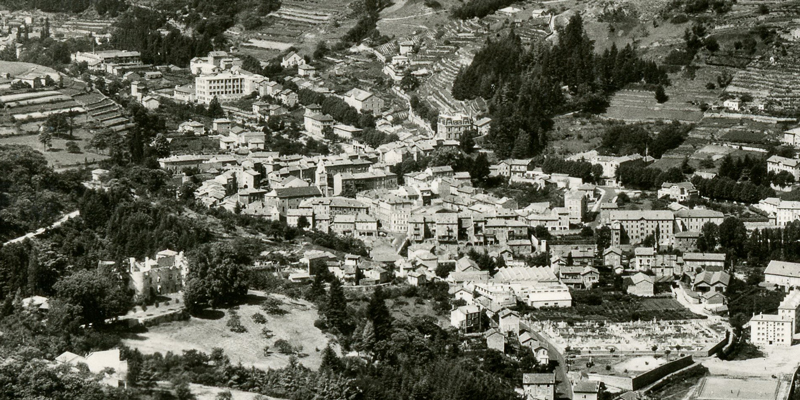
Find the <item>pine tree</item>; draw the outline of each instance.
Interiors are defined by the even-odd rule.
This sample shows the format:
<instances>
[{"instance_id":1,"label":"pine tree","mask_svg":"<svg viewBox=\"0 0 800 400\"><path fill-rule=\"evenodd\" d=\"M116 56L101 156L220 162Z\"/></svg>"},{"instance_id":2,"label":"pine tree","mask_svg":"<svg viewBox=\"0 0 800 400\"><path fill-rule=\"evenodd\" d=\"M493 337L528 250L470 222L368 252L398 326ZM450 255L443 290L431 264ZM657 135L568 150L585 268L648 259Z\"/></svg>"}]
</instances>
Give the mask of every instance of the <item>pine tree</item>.
<instances>
[{"instance_id":1,"label":"pine tree","mask_svg":"<svg viewBox=\"0 0 800 400\"><path fill-rule=\"evenodd\" d=\"M337 329L344 334L348 334L350 330L347 313L347 302L341 284L338 279L334 279L330 286L327 303L325 309L325 315L328 325Z\"/></svg>"},{"instance_id":2,"label":"pine tree","mask_svg":"<svg viewBox=\"0 0 800 400\"><path fill-rule=\"evenodd\" d=\"M370 302L367 307L367 317L372 322L375 333L375 340L376 342L389 339L391 336L393 319L388 309L385 304L385 296L381 287L376 287Z\"/></svg>"},{"instance_id":3,"label":"pine tree","mask_svg":"<svg viewBox=\"0 0 800 400\"><path fill-rule=\"evenodd\" d=\"M320 367L320 371L327 372L336 373L340 372L343 368L342 362L338 356L328 343L324 351L323 349L322 359Z\"/></svg>"}]
</instances>

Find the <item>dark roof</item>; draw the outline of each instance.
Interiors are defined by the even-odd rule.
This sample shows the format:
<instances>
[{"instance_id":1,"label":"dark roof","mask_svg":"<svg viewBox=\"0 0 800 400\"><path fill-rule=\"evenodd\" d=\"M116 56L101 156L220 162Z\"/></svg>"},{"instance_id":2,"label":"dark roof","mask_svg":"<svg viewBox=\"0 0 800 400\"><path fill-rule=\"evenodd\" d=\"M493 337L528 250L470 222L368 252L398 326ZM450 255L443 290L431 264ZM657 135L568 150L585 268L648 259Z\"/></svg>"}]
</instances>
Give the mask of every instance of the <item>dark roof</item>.
<instances>
[{"instance_id":1,"label":"dark roof","mask_svg":"<svg viewBox=\"0 0 800 400\"><path fill-rule=\"evenodd\" d=\"M275 189L278 198L306 197L322 196L322 194L318 187L314 186L310 186L306 187L299 187L285 188Z\"/></svg>"}]
</instances>

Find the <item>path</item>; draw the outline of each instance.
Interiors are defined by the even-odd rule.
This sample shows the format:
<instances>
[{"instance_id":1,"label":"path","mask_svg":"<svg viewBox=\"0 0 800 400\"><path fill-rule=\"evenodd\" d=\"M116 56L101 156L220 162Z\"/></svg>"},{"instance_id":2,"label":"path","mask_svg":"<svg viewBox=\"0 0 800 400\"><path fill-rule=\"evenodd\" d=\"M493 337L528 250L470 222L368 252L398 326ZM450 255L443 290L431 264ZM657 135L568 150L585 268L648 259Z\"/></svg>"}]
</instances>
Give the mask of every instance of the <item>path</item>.
<instances>
[{"instance_id":1,"label":"path","mask_svg":"<svg viewBox=\"0 0 800 400\"><path fill-rule=\"evenodd\" d=\"M593 212L599 212L600 208L603 203L611 202L617 194L616 190L611 187L599 187L597 188L602 194L600 198L595 204L592 209Z\"/></svg>"},{"instance_id":2,"label":"path","mask_svg":"<svg viewBox=\"0 0 800 400\"><path fill-rule=\"evenodd\" d=\"M4 245L20 242L26 239L32 238L37 236L45 232L46 230L55 228L61 225L68 220L80 215L80 212L77 210L63 216L63 217L48 227L44 228L40 228L35 231L14 239L12 239L4 243Z\"/></svg>"},{"instance_id":3,"label":"path","mask_svg":"<svg viewBox=\"0 0 800 400\"><path fill-rule=\"evenodd\" d=\"M558 364L555 371L556 375L557 395L563 395L559 398L573 399L572 384L567 375L567 365L564 357L557 346L552 343L547 336L535 331L531 329L529 324L520 321L521 326L531 333L540 343L542 342L547 344L548 352L551 360L557 360Z\"/></svg>"}]
</instances>

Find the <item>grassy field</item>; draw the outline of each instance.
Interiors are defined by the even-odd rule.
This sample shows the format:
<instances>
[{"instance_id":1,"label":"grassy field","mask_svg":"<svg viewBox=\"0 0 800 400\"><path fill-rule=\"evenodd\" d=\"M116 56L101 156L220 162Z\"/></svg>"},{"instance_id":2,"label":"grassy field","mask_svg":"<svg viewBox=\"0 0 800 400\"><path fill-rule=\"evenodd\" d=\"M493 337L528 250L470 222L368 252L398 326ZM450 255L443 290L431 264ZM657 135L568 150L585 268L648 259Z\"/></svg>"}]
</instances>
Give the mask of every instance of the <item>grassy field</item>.
<instances>
[{"instance_id":1,"label":"grassy field","mask_svg":"<svg viewBox=\"0 0 800 400\"><path fill-rule=\"evenodd\" d=\"M23 75L30 72L45 73L56 73L56 71L51 68L40 65L29 63L20 62L4 61L0 61L0 71L4 72L8 72L10 76L15 77L19 75Z\"/></svg>"},{"instance_id":2,"label":"grassy field","mask_svg":"<svg viewBox=\"0 0 800 400\"><path fill-rule=\"evenodd\" d=\"M24 124L18 129L11 127L6 127L9 133L15 133L15 135L10 135L0 136L0 144L11 144L26 145L43 153L49 164L55 169L68 167L85 163L95 163L109 157L106 155L97 153L86 149L92 135L87 129L81 128L74 129L74 140L82 150L81 153L69 153L66 149L66 144L70 139L58 137L54 137L52 141L52 147L47 151L43 151L43 147L36 132L39 126L38 123ZM85 116L76 117L75 123L79 125L84 122Z\"/></svg>"},{"instance_id":3,"label":"grassy field","mask_svg":"<svg viewBox=\"0 0 800 400\"><path fill-rule=\"evenodd\" d=\"M261 310L260 305L265 298L263 293L250 291L247 303L239 307L238 312L242 324L248 331L243 333L235 333L225 326L230 316L230 310L215 310L208 312L208 318L192 318L188 321L171 322L153 327L147 332L125 339L124 343L145 353L170 352L179 353L184 350L194 349L209 353L216 347L222 348L233 362L264 369L269 368L280 368L288 364L289 356L273 352L266 357L262 350L267 345L271 347L277 339L284 339L294 346L302 346L302 352L309 356L299 358L300 363L311 368L318 368L321 361L321 350L328 344L328 337L312 325L318 317L316 308L311 304L302 300L292 300L280 295L274 296L285 302L283 308L289 312L282 316L267 315ZM268 323L262 325L256 324L252 319L252 315L257 312L265 314ZM261 331L265 327L273 331L274 337L267 339L262 336Z\"/></svg>"}]
</instances>

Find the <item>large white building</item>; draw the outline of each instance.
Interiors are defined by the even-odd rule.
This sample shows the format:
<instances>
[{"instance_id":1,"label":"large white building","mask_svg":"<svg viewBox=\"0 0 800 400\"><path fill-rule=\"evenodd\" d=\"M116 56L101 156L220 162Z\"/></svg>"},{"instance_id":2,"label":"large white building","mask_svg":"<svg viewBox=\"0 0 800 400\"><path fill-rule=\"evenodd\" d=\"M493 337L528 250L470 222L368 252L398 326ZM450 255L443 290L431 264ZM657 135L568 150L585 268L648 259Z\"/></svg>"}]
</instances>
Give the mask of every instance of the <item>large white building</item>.
<instances>
[{"instance_id":1,"label":"large white building","mask_svg":"<svg viewBox=\"0 0 800 400\"><path fill-rule=\"evenodd\" d=\"M791 222L800 219L800 201L785 201L781 200L776 209L776 222L775 220L776 225L780 227L784 227Z\"/></svg>"},{"instance_id":2,"label":"large white building","mask_svg":"<svg viewBox=\"0 0 800 400\"><path fill-rule=\"evenodd\" d=\"M675 215L669 211L657 210L641 210L637 211L619 210L612 210L608 212L608 220L611 224L612 236L612 245L617 246L621 244L623 236L627 236L631 244L641 243L648 235L653 235L658 237L660 245L669 245L673 244L674 238Z\"/></svg>"},{"instance_id":3,"label":"large white building","mask_svg":"<svg viewBox=\"0 0 800 400\"><path fill-rule=\"evenodd\" d=\"M793 337L797 330L798 316L798 309L800 309L800 291L795 290L788 293L787 295L779 306L779 310L777 315L771 314L760 314L755 316L750 320L751 338L751 343L760 346L791 346L793 341Z\"/></svg>"},{"instance_id":4,"label":"large white building","mask_svg":"<svg viewBox=\"0 0 800 400\"><path fill-rule=\"evenodd\" d=\"M472 117L464 114L455 114L453 115L440 115L437 122L437 132L436 137L443 139L453 139L458 140L463 132L474 128L474 121Z\"/></svg>"},{"instance_id":5,"label":"large white building","mask_svg":"<svg viewBox=\"0 0 800 400\"><path fill-rule=\"evenodd\" d=\"M800 160L773 155L767 159L767 166L768 172L773 172L777 174L782 171L786 171L793 175L796 181L800 179Z\"/></svg>"},{"instance_id":6,"label":"large white building","mask_svg":"<svg viewBox=\"0 0 800 400\"><path fill-rule=\"evenodd\" d=\"M142 64L140 52L136 51L118 50L106 50L108 51L86 52L77 52L71 55L73 63L86 62L91 70L103 70L105 64Z\"/></svg>"},{"instance_id":7,"label":"large white building","mask_svg":"<svg viewBox=\"0 0 800 400\"><path fill-rule=\"evenodd\" d=\"M772 283L787 288L796 287L800 287L800 263L787 262L783 261L771 260L764 272L765 276L765 282Z\"/></svg>"},{"instance_id":8,"label":"large white building","mask_svg":"<svg viewBox=\"0 0 800 400\"><path fill-rule=\"evenodd\" d=\"M196 100L201 103L208 104L216 97L220 102L227 101L234 101L246 96L255 91L260 91L260 88L266 84L267 78L260 75L250 74L236 70L232 70L214 74L206 75L202 75L195 78Z\"/></svg>"}]
</instances>

